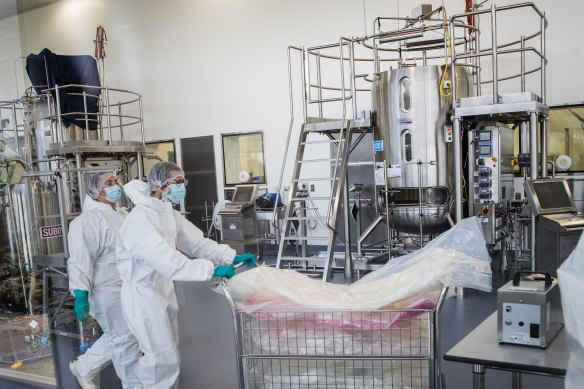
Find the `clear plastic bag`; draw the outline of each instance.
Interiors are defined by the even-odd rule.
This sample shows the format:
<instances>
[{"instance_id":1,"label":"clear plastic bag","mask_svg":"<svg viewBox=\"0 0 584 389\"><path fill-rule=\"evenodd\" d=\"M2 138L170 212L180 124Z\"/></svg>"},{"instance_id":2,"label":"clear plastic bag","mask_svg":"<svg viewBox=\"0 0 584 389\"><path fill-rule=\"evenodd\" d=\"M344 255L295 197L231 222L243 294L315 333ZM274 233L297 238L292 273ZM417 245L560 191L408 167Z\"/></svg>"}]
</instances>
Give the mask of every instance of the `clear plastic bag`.
<instances>
[{"instance_id":1,"label":"clear plastic bag","mask_svg":"<svg viewBox=\"0 0 584 389\"><path fill-rule=\"evenodd\" d=\"M379 309L404 309L435 304L443 286L472 288L490 292L492 277L489 258L478 217L464 220L432 241L423 248L411 254L393 259L384 266L351 285L344 285L325 283L296 272L277 269L263 266L246 271L234 277L228 281L229 290L238 310L248 312L278 310L291 311L300 310L342 310L363 311Z\"/></svg>"}]
</instances>

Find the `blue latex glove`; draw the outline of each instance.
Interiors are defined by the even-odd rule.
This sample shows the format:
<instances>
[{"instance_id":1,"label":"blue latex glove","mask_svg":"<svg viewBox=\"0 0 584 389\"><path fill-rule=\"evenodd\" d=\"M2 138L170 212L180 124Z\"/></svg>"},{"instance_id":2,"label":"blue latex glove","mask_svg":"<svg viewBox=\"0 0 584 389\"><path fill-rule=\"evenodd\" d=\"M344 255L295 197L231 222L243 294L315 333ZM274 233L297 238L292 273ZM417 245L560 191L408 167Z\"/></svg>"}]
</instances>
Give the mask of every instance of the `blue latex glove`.
<instances>
[{"instance_id":1,"label":"blue latex glove","mask_svg":"<svg viewBox=\"0 0 584 389\"><path fill-rule=\"evenodd\" d=\"M83 322L88 320L88 316L90 307L88 300L88 291L80 290L75 289L74 292L75 297L74 310L74 317L79 321Z\"/></svg>"},{"instance_id":2,"label":"blue latex glove","mask_svg":"<svg viewBox=\"0 0 584 389\"><path fill-rule=\"evenodd\" d=\"M213 276L224 277L229 278L233 277L235 273L235 269L234 267L229 265L224 265L226 266L219 266L215 267Z\"/></svg>"},{"instance_id":3,"label":"blue latex glove","mask_svg":"<svg viewBox=\"0 0 584 389\"><path fill-rule=\"evenodd\" d=\"M233 264L244 263L245 263L246 266L251 267L255 267L256 262L256 258L253 254L249 253L248 253L241 255L237 255L234 257Z\"/></svg>"}]
</instances>

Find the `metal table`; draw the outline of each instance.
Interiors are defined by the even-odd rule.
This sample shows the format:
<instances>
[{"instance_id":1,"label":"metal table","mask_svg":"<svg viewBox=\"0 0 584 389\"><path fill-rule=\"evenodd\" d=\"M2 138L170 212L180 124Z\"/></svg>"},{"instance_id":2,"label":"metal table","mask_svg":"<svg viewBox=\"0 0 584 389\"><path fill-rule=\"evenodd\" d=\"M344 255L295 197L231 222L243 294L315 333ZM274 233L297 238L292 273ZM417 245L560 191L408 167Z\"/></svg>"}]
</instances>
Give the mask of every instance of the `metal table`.
<instances>
[{"instance_id":1,"label":"metal table","mask_svg":"<svg viewBox=\"0 0 584 389\"><path fill-rule=\"evenodd\" d=\"M495 311L470 333L443 356L445 360L473 364L473 389L485 388L485 368L508 370L513 372L512 382L512 389L521 389L521 373L534 374L556 377L564 377L566 373L570 352L565 330L561 331L546 349L542 349L528 346L508 344L499 344L497 340L497 312Z\"/></svg>"}]
</instances>

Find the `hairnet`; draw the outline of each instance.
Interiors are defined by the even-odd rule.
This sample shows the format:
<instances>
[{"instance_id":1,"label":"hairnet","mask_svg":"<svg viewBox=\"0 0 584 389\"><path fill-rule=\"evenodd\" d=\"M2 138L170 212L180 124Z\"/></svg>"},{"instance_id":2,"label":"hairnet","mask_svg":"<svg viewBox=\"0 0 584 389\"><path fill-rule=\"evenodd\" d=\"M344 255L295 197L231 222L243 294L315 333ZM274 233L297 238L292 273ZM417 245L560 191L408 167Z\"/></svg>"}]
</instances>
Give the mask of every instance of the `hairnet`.
<instances>
[{"instance_id":1,"label":"hairnet","mask_svg":"<svg viewBox=\"0 0 584 389\"><path fill-rule=\"evenodd\" d=\"M175 163L166 161L161 161L163 162L158 162L153 165L148 174L148 181L150 186L150 190L153 191L165 185L172 177L170 172L178 171L184 174L182 169Z\"/></svg>"},{"instance_id":2,"label":"hairnet","mask_svg":"<svg viewBox=\"0 0 584 389\"><path fill-rule=\"evenodd\" d=\"M97 200L103 184L109 177L114 176L111 172L102 172L91 175L87 189L87 193L92 199Z\"/></svg>"}]
</instances>

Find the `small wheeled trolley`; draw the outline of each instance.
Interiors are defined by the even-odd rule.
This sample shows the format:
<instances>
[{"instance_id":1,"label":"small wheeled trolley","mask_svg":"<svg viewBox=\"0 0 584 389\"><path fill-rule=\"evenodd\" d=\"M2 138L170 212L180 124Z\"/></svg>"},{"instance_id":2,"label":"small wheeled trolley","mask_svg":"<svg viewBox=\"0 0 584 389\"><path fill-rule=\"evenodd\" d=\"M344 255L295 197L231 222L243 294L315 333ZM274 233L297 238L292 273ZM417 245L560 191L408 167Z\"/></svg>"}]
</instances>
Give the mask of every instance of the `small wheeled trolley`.
<instances>
[{"instance_id":1,"label":"small wheeled trolley","mask_svg":"<svg viewBox=\"0 0 584 389\"><path fill-rule=\"evenodd\" d=\"M227 282L223 279L222 284L225 295L233 312L239 384L239 388L257 389L290 388L439 388L439 360L436 356L438 347L438 313L449 288L442 289L437 305L432 309L416 309L353 311L324 311L320 310L292 311L258 311L247 313L237 309L229 292Z\"/></svg>"}]
</instances>

